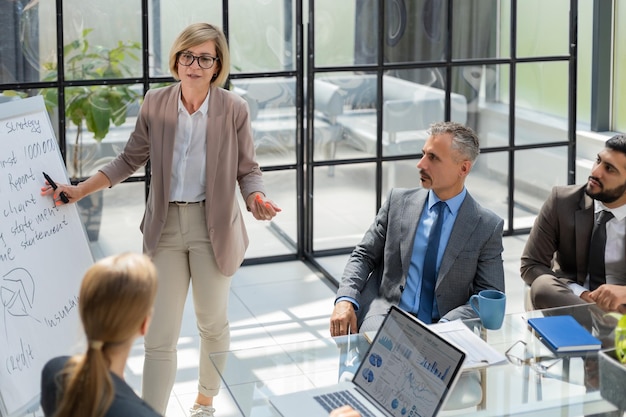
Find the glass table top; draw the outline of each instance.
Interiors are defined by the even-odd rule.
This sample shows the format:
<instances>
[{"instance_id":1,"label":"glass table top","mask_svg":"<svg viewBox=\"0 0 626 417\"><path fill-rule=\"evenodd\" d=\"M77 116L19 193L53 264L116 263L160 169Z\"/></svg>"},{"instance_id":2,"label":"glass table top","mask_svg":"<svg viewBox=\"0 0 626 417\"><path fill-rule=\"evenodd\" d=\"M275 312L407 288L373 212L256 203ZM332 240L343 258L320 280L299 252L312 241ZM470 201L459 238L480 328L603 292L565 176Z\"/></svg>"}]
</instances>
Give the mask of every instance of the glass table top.
<instances>
[{"instance_id":1,"label":"glass table top","mask_svg":"<svg viewBox=\"0 0 626 417\"><path fill-rule=\"evenodd\" d=\"M500 416L504 415L529 416L577 416L616 411L616 407L601 397L599 387L597 352L578 352L566 354L556 354L543 344L526 323L527 318L569 313L603 342L603 349L612 347L615 318L607 317L594 304L573 307L528 312L507 315L500 330L485 330L478 319L468 320L463 323L499 352L506 355L507 360L500 364L464 372L439 415ZM369 346L368 339L361 334L331 338L319 338L314 340L278 345L272 345L212 354L211 359L220 371L224 383L244 416L265 417L279 415L267 398L272 396L335 384L341 380L349 380L356 371Z\"/></svg>"}]
</instances>

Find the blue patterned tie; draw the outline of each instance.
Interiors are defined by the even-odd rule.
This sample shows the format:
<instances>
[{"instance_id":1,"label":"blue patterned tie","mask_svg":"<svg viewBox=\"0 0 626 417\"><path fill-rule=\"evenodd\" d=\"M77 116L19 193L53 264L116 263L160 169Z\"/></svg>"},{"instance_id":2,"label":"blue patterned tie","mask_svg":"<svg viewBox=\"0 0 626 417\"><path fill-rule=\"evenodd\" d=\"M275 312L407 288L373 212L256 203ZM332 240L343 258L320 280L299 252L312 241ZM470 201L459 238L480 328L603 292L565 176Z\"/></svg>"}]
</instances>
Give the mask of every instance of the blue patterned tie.
<instances>
[{"instance_id":1,"label":"blue patterned tie","mask_svg":"<svg viewBox=\"0 0 626 417\"><path fill-rule=\"evenodd\" d=\"M420 293L420 299L418 313L418 318L425 323L432 323L432 314L434 291L437 275L437 257L444 215L443 209L448 206L445 202L439 201L433 207L437 213L436 222L430 233L424 260L422 276L422 283Z\"/></svg>"}]
</instances>

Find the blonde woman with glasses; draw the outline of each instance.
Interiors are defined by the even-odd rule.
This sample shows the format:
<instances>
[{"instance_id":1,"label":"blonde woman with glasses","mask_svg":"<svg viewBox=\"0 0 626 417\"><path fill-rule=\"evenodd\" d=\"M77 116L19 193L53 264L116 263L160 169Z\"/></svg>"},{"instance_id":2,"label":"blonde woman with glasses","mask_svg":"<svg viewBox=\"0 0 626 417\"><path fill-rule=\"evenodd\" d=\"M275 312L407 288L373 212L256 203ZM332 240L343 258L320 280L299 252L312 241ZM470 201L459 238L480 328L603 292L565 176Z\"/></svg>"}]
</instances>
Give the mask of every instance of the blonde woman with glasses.
<instances>
[{"instance_id":1,"label":"blonde woman with glasses","mask_svg":"<svg viewBox=\"0 0 626 417\"><path fill-rule=\"evenodd\" d=\"M171 73L178 82L166 87L148 91L140 110L135 129L121 154L92 177L75 186L60 184L55 191L48 186L41 191L45 195L53 194L58 203L62 192L73 203L94 192L120 183L149 161L151 165L151 184L142 225L144 252L151 256L159 272L159 290L155 304L154 324L145 337L145 355L142 396L159 413L165 413L177 370L177 347L185 301L191 283L200 342L198 395L191 411L191 417L213 417L213 398L220 390L220 376L208 357L212 352L229 350L230 336L227 309L231 278L242 263L249 242L243 218L237 202L237 184L247 208L257 220L271 220L281 209L266 197L260 169L256 161L248 106L242 98L223 88L229 74L230 56L226 39L220 28L206 23L196 23L185 28L175 40L171 49L169 63Z\"/></svg>"}]
</instances>

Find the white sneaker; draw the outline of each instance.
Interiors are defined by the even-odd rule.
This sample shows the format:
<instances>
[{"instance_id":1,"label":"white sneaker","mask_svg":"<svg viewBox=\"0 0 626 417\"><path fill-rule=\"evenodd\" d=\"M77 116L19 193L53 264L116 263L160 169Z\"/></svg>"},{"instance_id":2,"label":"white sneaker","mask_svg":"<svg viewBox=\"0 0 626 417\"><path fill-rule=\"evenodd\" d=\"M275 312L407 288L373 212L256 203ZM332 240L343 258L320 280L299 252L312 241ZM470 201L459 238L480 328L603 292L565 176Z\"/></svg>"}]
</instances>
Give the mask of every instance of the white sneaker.
<instances>
[{"instance_id":1,"label":"white sneaker","mask_svg":"<svg viewBox=\"0 0 626 417\"><path fill-rule=\"evenodd\" d=\"M214 417L215 408L214 408L210 406L204 406L196 403L190 410L190 417Z\"/></svg>"}]
</instances>

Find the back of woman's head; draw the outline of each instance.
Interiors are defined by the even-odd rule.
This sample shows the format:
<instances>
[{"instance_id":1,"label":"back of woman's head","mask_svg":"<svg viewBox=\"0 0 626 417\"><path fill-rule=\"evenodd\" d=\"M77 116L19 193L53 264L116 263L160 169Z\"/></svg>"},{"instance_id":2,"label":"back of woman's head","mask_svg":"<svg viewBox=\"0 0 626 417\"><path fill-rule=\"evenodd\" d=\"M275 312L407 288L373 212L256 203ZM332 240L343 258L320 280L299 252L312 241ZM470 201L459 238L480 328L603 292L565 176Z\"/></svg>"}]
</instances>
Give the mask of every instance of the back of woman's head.
<instances>
[{"instance_id":1,"label":"back of woman's head","mask_svg":"<svg viewBox=\"0 0 626 417\"><path fill-rule=\"evenodd\" d=\"M105 351L108 344L114 344L127 341L137 334L143 321L150 313L156 292L156 271L151 261L146 256L132 253L127 253L103 259L95 264L85 274L80 290L79 309L81 318L88 342L103 341Z\"/></svg>"},{"instance_id":2,"label":"back of woman's head","mask_svg":"<svg viewBox=\"0 0 626 417\"><path fill-rule=\"evenodd\" d=\"M87 340L87 354L71 358L65 366L61 399L55 417L75 416L102 417L109 408L114 396L112 380L109 373L110 353L121 345L132 342L150 315L156 292L156 269L148 257L138 254L127 253L100 260L88 269L83 279L79 296L79 310Z\"/></svg>"}]
</instances>

